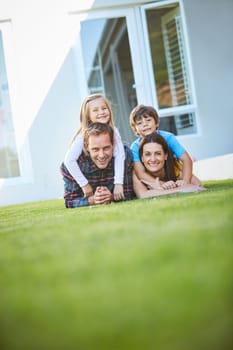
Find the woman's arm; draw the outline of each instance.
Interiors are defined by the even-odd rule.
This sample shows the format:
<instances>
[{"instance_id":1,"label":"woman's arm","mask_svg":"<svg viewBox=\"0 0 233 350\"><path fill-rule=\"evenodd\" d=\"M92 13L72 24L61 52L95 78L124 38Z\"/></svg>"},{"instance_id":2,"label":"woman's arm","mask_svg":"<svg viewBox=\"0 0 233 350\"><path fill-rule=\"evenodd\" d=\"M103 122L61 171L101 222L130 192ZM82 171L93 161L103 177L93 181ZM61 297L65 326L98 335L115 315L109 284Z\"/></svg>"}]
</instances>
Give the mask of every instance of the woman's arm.
<instances>
[{"instance_id":1,"label":"woman's arm","mask_svg":"<svg viewBox=\"0 0 233 350\"><path fill-rule=\"evenodd\" d=\"M138 199L139 198L148 198L160 195L167 194L169 193L166 193L170 190L165 190L160 187L160 183L159 178L154 179L154 183L155 183L157 188L155 189L148 189L146 185L141 181L138 178L134 170L133 175L133 183L134 191Z\"/></svg>"},{"instance_id":2,"label":"woman's arm","mask_svg":"<svg viewBox=\"0 0 233 350\"><path fill-rule=\"evenodd\" d=\"M139 198L148 198L166 195L178 193L197 192L201 191L205 188L200 187L200 186L188 184L183 186L170 189L163 189L162 187L155 189L147 189L147 187L139 180L137 176L134 171L133 176L133 181L134 191L138 199ZM158 177L156 181L159 181Z\"/></svg>"}]
</instances>

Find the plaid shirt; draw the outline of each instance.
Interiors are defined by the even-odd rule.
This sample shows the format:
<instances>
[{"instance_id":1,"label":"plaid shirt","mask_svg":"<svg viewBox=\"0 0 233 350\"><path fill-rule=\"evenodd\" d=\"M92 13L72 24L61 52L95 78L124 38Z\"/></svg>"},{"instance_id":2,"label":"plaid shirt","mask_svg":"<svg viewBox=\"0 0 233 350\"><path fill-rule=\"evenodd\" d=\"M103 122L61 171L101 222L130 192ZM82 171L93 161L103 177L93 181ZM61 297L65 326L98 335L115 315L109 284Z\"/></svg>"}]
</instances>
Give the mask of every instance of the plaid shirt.
<instances>
[{"instance_id":1,"label":"plaid shirt","mask_svg":"<svg viewBox=\"0 0 233 350\"><path fill-rule=\"evenodd\" d=\"M105 169L99 169L91 159L91 158L83 152L82 153L77 161L81 171L85 176L92 187L94 193L98 186L106 186L112 193L114 186L114 158L111 159L108 165ZM60 168L64 183L64 194L65 206L68 208L72 208L85 206L89 205L87 198L83 196L83 192L81 188L74 179L68 171L63 162ZM129 200L135 198L133 187L132 177L133 163L131 150L126 146L124 146L125 152L125 158L124 181L123 188L124 192L125 200Z\"/></svg>"}]
</instances>

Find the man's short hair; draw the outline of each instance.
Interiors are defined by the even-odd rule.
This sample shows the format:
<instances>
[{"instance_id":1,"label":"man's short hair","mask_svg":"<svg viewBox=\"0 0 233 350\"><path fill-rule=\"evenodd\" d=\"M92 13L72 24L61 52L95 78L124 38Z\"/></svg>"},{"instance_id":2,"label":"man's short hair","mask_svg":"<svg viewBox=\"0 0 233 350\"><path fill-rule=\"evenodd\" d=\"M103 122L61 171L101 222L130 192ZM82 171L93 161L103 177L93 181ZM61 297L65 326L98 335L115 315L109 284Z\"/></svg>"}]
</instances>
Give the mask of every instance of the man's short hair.
<instances>
[{"instance_id":1,"label":"man's short hair","mask_svg":"<svg viewBox=\"0 0 233 350\"><path fill-rule=\"evenodd\" d=\"M112 127L109 124L96 122L97 123L93 123L85 130L84 135L84 149L87 150L89 137L92 135L96 135L97 136L103 134L109 134L110 140L113 146L114 142L114 131Z\"/></svg>"}]
</instances>

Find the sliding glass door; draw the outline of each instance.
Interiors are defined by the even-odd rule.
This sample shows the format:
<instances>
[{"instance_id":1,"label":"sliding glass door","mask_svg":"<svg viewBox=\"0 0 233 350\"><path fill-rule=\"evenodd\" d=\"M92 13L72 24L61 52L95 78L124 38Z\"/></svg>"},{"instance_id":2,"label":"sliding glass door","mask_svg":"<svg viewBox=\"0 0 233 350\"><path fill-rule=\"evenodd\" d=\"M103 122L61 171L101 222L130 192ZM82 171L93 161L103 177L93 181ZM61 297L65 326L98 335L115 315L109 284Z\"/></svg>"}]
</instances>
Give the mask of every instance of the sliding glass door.
<instances>
[{"instance_id":1,"label":"sliding glass door","mask_svg":"<svg viewBox=\"0 0 233 350\"><path fill-rule=\"evenodd\" d=\"M131 129L129 123L130 111L139 103L153 105L158 111L160 118L160 129L168 130L177 135L195 134L197 131L195 98L186 38L185 37L184 15L181 7L182 3L177 0L168 0L166 1L159 1L142 6L135 6L119 10L107 10L102 13L91 13L81 20L80 37L80 44L87 88L87 93L101 92L105 94L112 103L116 122L124 141L129 144L136 138Z\"/></svg>"},{"instance_id":2,"label":"sliding glass door","mask_svg":"<svg viewBox=\"0 0 233 350\"><path fill-rule=\"evenodd\" d=\"M135 137L129 125L129 115L131 110L137 103L137 98L134 83L134 75L132 66L131 55L126 19L125 17L118 17L116 18L87 20L81 23L81 42L83 53L85 69L85 75L88 87L88 92L93 93L100 92L105 94L112 104L115 118L115 122L119 129L124 142L130 143Z\"/></svg>"}]
</instances>

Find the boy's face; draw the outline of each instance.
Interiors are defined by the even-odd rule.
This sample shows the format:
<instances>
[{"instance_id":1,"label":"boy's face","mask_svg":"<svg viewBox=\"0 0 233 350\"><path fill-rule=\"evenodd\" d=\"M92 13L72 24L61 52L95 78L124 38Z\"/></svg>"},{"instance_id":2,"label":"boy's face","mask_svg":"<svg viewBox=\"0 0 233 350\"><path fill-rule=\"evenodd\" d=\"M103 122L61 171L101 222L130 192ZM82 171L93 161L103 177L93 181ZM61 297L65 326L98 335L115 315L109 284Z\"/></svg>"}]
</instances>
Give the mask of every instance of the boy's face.
<instances>
[{"instance_id":1,"label":"boy's face","mask_svg":"<svg viewBox=\"0 0 233 350\"><path fill-rule=\"evenodd\" d=\"M137 135L143 137L156 131L158 127L158 123L156 122L154 118L148 115L149 116L145 116L139 117L135 120L135 128Z\"/></svg>"}]
</instances>

